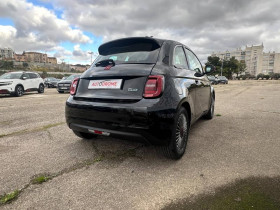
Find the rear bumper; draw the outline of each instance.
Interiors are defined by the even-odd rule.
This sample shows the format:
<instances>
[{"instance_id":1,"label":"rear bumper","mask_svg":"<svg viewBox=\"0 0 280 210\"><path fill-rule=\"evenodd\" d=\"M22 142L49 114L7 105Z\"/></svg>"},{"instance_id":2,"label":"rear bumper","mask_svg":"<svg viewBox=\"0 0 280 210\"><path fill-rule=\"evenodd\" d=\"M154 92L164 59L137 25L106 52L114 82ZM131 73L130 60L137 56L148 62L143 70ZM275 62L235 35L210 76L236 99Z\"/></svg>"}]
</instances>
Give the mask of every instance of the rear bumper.
<instances>
[{"instance_id":1,"label":"rear bumper","mask_svg":"<svg viewBox=\"0 0 280 210\"><path fill-rule=\"evenodd\" d=\"M173 121L176 109L166 109L164 110L157 108L159 99L143 99L138 102L129 104L104 103L96 102L80 101L74 100L71 95L66 102L66 122L71 129L87 133L92 133L96 130L108 133L112 136L126 137L129 140L142 140L149 143L161 145L169 143L171 138L174 121Z\"/></svg>"}]
</instances>

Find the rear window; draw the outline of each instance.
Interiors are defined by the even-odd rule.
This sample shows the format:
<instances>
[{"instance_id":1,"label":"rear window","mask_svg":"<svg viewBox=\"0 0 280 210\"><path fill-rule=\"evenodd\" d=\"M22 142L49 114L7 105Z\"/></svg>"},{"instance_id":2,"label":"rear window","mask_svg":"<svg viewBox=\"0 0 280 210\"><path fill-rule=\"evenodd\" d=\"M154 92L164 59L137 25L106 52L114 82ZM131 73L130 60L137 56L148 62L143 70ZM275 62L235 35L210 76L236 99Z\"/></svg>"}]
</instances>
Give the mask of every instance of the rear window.
<instances>
[{"instance_id":1,"label":"rear window","mask_svg":"<svg viewBox=\"0 0 280 210\"><path fill-rule=\"evenodd\" d=\"M103 60L112 59L116 64L143 63L150 63L152 64L157 62L160 46L156 42L149 40L142 40L132 39L130 40L119 40L108 43L100 46L99 51L100 54L96 59L93 64L94 65L98 62Z\"/></svg>"}]
</instances>

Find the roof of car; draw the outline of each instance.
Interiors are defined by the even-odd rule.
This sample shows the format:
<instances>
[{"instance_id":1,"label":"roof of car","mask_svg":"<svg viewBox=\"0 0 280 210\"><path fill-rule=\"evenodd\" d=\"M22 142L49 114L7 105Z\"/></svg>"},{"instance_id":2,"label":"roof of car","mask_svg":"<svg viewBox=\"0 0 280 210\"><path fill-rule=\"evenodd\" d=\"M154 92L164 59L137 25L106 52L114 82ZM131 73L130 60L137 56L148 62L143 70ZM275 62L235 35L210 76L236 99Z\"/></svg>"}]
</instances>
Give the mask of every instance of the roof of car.
<instances>
[{"instance_id":1,"label":"roof of car","mask_svg":"<svg viewBox=\"0 0 280 210\"><path fill-rule=\"evenodd\" d=\"M37 72L33 72L21 71L18 71L14 72L6 72L9 73L32 73L39 74Z\"/></svg>"},{"instance_id":2,"label":"roof of car","mask_svg":"<svg viewBox=\"0 0 280 210\"><path fill-rule=\"evenodd\" d=\"M138 40L141 41L139 40L146 42L150 42L156 44L159 48L165 42L173 43L178 44L182 44L178 42L173 40L163 39L162 39L151 37L145 36L147 37L130 37L118 39L112 40L108 42L104 43L101 45L100 45L98 49L100 55L106 53L108 47L115 47L116 43L120 43L131 42Z\"/></svg>"}]
</instances>

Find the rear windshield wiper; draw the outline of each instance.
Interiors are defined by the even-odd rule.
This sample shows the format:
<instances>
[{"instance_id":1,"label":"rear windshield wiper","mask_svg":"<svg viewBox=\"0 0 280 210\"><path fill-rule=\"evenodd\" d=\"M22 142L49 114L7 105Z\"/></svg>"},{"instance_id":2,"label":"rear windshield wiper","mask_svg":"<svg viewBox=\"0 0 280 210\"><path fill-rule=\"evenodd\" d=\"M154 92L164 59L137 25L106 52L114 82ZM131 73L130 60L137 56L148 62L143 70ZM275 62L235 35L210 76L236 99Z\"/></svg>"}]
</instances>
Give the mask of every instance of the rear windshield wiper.
<instances>
[{"instance_id":1,"label":"rear windshield wiper","mask_svg":"<svg viewBox=\"0 0 280 210\"><path fill-rule=\"evenodd\" d=\"M95 65L96 67L100 66L104 67L110 65L115 66L115 64L114 60L110 59L106 59L104 60L98 61Z\"/></svg>"}]
</instances>

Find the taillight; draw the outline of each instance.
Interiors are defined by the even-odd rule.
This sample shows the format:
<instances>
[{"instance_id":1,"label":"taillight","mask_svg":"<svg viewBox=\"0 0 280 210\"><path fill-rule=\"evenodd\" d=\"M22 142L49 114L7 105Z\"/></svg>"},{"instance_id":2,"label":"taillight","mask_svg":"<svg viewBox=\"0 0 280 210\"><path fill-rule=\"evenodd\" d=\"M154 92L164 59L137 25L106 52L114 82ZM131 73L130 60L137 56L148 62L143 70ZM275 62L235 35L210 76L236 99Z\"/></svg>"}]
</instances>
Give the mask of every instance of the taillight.
<instances>
[{"instance_id":1,"label":"taillight","mask_svg":"<svg viewBox=\"0 0 280 210\"><path fill-rule=\"evenodd\" d=\"M153 98L157 97L163 92L164 86L164 76L160 75L152 75L150 76L149 76L145 86L145 88L144 92L143 97L148 98Z\"/></svg>"},{"instance_id":2,"label":"taillight","mask_svg":"<svg viewBox=\"0 0 280 210\"><path fill-rule=\"evenodd\" d=\"M70 89L70 93L71 95L75 95L76 93L77 88L79 80L79 78L75 78L77 79L74 79L71 85Z\"/></svg>"}]
</instances>

